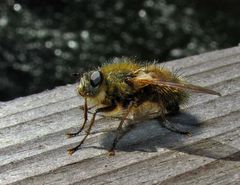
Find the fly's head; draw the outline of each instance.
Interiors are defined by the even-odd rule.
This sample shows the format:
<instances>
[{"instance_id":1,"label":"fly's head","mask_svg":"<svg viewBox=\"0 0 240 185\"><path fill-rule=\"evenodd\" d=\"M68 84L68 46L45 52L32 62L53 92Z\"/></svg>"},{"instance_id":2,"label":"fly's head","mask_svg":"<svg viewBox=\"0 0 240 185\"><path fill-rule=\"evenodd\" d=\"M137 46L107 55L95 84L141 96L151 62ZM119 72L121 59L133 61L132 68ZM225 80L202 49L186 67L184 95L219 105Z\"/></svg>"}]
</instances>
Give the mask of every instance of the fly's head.
<instances>
[{"instance_id":1,"label":"fly's head","mask_svg":"<svg viewBox=\"0 0 240 185\"><path fill-rule=\"evenodd\" d=\"M100 91L101 87L103 83L103 76L101 72L99 71L89 71L91 72L84 73L77 88L78 93L83 97L93 97L97 95Z\"/></svg>"}]
</instances>

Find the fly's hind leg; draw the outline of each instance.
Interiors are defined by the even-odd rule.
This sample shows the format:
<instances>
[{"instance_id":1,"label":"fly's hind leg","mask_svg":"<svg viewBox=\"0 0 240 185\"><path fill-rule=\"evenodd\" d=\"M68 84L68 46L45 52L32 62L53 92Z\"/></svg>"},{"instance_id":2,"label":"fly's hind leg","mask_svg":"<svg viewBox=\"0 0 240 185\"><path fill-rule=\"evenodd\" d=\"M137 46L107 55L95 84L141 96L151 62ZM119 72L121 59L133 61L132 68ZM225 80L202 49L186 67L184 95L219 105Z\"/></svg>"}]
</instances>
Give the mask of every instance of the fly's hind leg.
<instances>
[{"instance_id":1,"label":"fly's hind leg","mask_svg":"<svg viewBox=\"0 0 240 185\"><path fill-rule=\"evenodd\" d=\"M191 132L182 130L182 129L177 126L176 124L172 123L165 119L161 119L163 120L160 120L160 124L165 128L166 128L171 131L177 133L186 135L190 136L192 135Z\"/></svg>"},{"instance_id":2,"label":"fly's hind leg","mask_svg":"<svg viewBox=\"0 0 240 185\"><path fill-rule=\"evenodd\" d=\"M178 103L172 103L174 104L167 105L166 109L168 113L168 115L175 115L179 113L180 108Z\"/></svg>"},{"instance_id":3,"label":"fly's hind leg","mask_svg":"<svg viewBox=\"0 0 240 185\"><path fill-rule=\"evenodd\" d=\"M160 120L161 125L166 128L169 129L169 130L177 133L186 135L191 136L191 133L187 131L185 131L180 128L175 124L168 121L168 120L164 118L163 117L161 122ZM172 116L178 114L180 110L179 104L177 102L173 102L169 104L166 107L167 112L167 116Z\"/></svg>"}]
</instances>

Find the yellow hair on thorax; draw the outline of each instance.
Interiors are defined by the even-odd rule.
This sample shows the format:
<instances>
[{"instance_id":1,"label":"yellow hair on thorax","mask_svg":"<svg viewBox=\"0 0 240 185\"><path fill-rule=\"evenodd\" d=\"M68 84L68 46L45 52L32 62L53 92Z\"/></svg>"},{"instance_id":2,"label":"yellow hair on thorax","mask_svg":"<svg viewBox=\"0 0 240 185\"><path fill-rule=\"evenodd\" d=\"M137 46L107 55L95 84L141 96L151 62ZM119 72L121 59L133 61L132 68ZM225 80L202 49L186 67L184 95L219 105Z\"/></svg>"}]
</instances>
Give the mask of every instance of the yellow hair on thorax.
<instances>
[{"instance_id":1,"label":"yellow hair on thorax","mask_svg":"<svg viewBox=\"0 0 240 185\"><path fill-rule=\"evenodd\" d=\"M104 74L114 73L122 71L120 72L129 72L137 70L142 67L140 64L135 63L130 59L123 59L118 62L107 64L105 64L105 65L101 67L101 72Z\"/></svg>"}]
</instances>

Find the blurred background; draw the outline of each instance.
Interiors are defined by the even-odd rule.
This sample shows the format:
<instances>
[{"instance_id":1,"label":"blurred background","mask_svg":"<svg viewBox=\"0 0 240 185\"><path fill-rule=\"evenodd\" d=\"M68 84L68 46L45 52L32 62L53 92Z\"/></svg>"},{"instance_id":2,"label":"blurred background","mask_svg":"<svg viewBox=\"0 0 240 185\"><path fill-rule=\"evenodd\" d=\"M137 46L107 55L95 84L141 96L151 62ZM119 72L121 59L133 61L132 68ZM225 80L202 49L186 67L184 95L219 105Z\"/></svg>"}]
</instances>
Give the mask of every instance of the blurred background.
<instances>
[{"instance_id":1,"label":"blurred background","mask_svg":"<svg viewBox=\"0 0 240 185\"><path fill-rule=\"evenodd\" d=\"M199 1L187 0L94 0L0 0L0 101L5 101L35 93L61 85L76 82L71 74L75 72L82 72L93 68L115 57L125 56L130 57L136 57L141 60L152 60L156 59L160 62L197 54L213 50L237 46L240 39L240 0L203 0Z\"/></svg>"}]
</instances>

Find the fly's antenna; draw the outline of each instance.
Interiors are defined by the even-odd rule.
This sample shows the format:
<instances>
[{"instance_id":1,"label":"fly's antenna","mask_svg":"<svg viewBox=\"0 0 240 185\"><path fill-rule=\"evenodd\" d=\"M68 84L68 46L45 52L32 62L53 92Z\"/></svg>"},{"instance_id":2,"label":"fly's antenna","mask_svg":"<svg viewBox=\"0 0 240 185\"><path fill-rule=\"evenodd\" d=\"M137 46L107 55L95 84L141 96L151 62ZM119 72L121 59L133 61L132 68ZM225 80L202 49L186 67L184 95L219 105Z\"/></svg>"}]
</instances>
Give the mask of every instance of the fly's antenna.
<instances>
[{"instance_id":1,"label":"fly's antenna","mask_svg":"<svg viewBox=\"0 0 240 185\"><path fill-rule=\"evenodd\" d=\"M73 78L75 82L78 82L83 75L83 72L78 72L74 73L71 73L71 77Z\"/></svg>"},{"instance_id":2,"label":"fly's antenna","mask_svg":"<svg viewBox=\"0 0 240 185\"><path fill-rule=\"evenodd\" d=\"M71 75L72 77L76 77L80 78L80 73L72 73Z\"/></svg>"}]
</instances>

